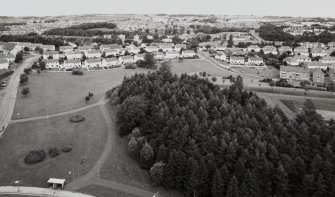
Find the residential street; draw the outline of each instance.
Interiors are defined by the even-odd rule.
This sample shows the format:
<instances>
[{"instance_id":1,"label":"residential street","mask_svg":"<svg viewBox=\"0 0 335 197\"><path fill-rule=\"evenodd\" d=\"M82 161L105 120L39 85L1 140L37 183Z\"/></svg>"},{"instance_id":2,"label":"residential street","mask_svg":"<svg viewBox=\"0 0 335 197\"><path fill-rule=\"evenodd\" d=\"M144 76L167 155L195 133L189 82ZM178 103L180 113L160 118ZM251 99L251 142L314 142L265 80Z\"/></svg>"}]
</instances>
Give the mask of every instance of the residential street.
<instances>
[{"instance_id":1,"label":"residential street","mask_svg":"<svg viewBox=\"0 0 335 197\"><path fill-rule=\"evenodd\" d=\"M23 72L24 68L30 67L34 61L36 61L39 57L40 56L35 56L27 59L17 68L10 78L8 85L5 89L5 93L4 97L0 100L0 131L3 127L7 127L8 124L11 119L11 118L14 108L16 100L16 96L18 87L19 86L20 76ZM1 137L4 132L0 132L0 137Z\"/></svg>"}]
</instances>

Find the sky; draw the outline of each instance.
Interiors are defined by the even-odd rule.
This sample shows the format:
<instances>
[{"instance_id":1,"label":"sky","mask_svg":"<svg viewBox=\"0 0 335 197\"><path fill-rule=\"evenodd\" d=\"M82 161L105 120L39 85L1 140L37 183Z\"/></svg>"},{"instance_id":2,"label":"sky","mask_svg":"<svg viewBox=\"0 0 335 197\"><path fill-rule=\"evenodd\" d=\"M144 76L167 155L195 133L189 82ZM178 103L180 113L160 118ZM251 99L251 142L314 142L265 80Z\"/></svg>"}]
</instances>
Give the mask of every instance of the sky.
<instances>
[{"instance_id":1,"label":"sky","mask_svg":"<svg viewBox=\"0 0 335 197\"><path fill-rule=\"evenodd\" d=\"M319 0L315 1L305 0L199 0L114 0L0 0L0 16L51 16L62 15L85 14L157 14L161 13L170 14L207 14L230 15L241 15L292 16L315 17L330 17L335 18L335 0Z\"/></svg>"}]
</instances>

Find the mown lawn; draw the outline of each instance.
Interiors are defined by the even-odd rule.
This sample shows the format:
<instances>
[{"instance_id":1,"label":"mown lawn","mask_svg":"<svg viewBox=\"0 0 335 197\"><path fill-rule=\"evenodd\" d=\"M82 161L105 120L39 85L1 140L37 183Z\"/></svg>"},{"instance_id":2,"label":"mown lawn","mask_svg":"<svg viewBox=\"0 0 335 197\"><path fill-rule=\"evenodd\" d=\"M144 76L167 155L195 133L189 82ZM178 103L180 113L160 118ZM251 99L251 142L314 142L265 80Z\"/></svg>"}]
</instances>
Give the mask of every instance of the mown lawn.
<instances>
[{"instance_id":1,"label":"mown lawn","mask_svg":"<svg viewBox=\"0 0 335 197\"><path fill-rule=\"evenodd\" d=\"M126 193L108 188L97 185L91 185L89 186L88 186L79 190L78 191L78 192L87 194L96 196L97 197L103 197L107 196L116 197L136 197L138 196Z\"/></svg>"},{"instance_id":2,"label":"mown lawn","mask_svg":"<svg viewBox=\"0 0 335 197\"><path fill-rule=\"evenodd\" d=\"M95 107L78 113L86 118L85 122L77 123L71 123L67 120L71 115L35 121L10 124L6 131L0 140L0 185L13 185L16 180L20 181L22 185L26 186L47 187L47 180L50 178L64 178L68 181L72 181L72 174L68 173L75 167L75 178L88 172L93 166L103 150L106 139L107 133L99 107ZM71 146L73 150L69 153L61 153L58 157L52 158L48 156L43 162L32 165L25 165L24 158L29 151L41 149L48 151L49 148L56 147L60 149L66 146ZM87 161L81 164L83 157L87 157Z\"/></svg>"}]
</instances>

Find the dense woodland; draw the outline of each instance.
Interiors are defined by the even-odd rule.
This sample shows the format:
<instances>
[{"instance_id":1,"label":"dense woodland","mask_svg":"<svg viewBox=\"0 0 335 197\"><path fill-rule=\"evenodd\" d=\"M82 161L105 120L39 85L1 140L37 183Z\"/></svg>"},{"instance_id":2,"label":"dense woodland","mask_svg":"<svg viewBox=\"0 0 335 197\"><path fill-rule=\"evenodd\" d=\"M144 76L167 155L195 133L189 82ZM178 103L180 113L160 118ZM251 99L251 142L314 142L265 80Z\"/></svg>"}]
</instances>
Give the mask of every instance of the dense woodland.
<instances>
[{"instance_id":1,"label":"dense woodland","mask_svg":"<svg viewBox=\"0 0 335 197\"><path fill-rule=\"evenodd\" d=\"M294 36L288 33L285 33L283 30L284 27L280 26L276 26L271 24L267 24L262 26L261 26L258 31L259 31L259 36L265 40L270 41L282 41L287 43L287 45L292 45L293 43L308 42L320 42L326 44L329 42L334 42L335 40L335 34L330 33L327 31L325 31L317 35L313 32L306 32L302 35L300 35Z\"/></svg>"},{"instance_id":2,"label":"dense woodland","mask_svg":"<svg viewBox=\"0 0 335 197\"><path fill-rule=\"evenodd\" d=\"M220 27L215 27L204 25L190 25L190 28L193 28L194 33L199 33L210 34L214 34L224 32L246 32L250 31L250 28L246 28L230 27L224 27L218 28Z\"/></svg>"},{"instance_id":3,"label":"dense woodland","mask_svg":"<svg viewBox=\"0 0 335 197\"><path fill-rule=\"evenodd\" d=\"M35 33L28 33L30 34L20 35L1 35L0 37L0 41L7 42L23 42L40 43L46 45L54 45L57 47L67 45L65 44L64 43L64 39L62 38L58 38L44 37L39 35Z\"/></svg>"},{"instance_id":4,"label":"dense woodland","mask_svg":"<svg viewBox=\"0 0 335 197\"><path fill-rule=\"evenodd\" d=\"M334 155L335 147L335 122L326 123L316 112L312 102L307 100L303 110L295 120L288 120L280 109L268 107L264 100L258 98L254 93L243 90L243 80L239 75L231 88L221 89L210 82L195 75L191 76L184 74L179 77L170 73L167 68L156 72L147 74L136 74L129 78L125 78L123 82L119 87L107 92L107 97L111 97L113 104L117 106L117 112L119 131L121 136L129 135L129 152L139 163L141 167L149 170L154 183L170 189L176 189L184 193L188 196L205 196L222 197L249 196L253 197L268 196L335 196L335 159Z\"/></svg>"}]
</instances>

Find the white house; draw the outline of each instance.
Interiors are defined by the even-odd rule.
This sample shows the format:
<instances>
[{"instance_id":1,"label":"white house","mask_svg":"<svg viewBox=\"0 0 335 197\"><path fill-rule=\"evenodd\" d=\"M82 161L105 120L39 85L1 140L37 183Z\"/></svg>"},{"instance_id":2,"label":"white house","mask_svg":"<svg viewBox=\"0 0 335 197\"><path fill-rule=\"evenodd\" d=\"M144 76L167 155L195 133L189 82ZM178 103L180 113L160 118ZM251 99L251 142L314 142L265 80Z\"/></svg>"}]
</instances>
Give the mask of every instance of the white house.
<instances>
[{"instance_id":1,"label":"white house","mask_svg":"<svg viewBox=\"0 0 335 197\"><path fill-rule=\"evenodd\" d=\"M292 52L292 48L288 46L282 46L278 48L278 50L280 53L291 52Z\"/></svg>"},{"instance_id":2,"label":"white house","mask_svg":"<svg viewBox=\"0 0 335 197\"><path fill-rule=\"evenodd\" d=\"M158 60L163 60L165 57L164 53L160 52L157 52L153 55L155 55L155 59Z\"/></svg>"},{"instance_id":3,"label":"white house","mask_svg":"<svg viewBox=\"0 0 335 197\"><path fill-rule=\"evenodd\" d=\"M119 55L123 55L121 56L125 55L125 54L127 50L128 49L123 48L119 48L118 52L119 50L118 54L119 52ZM128 52L129 52L129 51L128 50Z\"/></svg>"},{"instance_id":4,"label":"white house","mask_svg":"<svg viewBox=\"0 0 335 197\"><path fill-rule=\"evenodd\" d=\"M81 60L74 59L72 60L64 60L64 62L62 66L61 67L61 68L70 69L76 68L80 68L82 67L81 62Z\"/></svg>"},{"instance_id":5,"label":"white house","mask_svg":"<svg viewBox=\"0 0 335 197\"><path fill-rule=\"evenodd\" d=\"M65 52L65 57L66 55L67 59L81 59L82 57L82 53L78 51L67 51L69 52Z\"/></svg>"},{"instance_id":6,"label":"white house","mask_svg":"<svg viewBox=\"0 0 335 197\"><path fill-rule=\"evenodd\" d=\"M60 59L60 56L58 51L44 51L42 57L43 55L43 59L49 59L50 56L52 59Z\"/></svg>"},{"instance_id":7,"label":"white house","mask_svg":"<svg viewBox=\"0 0 335 197\"><path fill-rule=\"evenodd\" d=\"M215 59L217 59L223 61L227 61L227 58L226 53L222 52L223 53L220 52L215 55Z\"/></svg>"},{"instance_id":8,"label":"white house","mask_svg":"<svg viewBox=\"0 0 335 197\"><path fill-rule=\"evenodd\" d=\"M159 47L157 46L147 46L145 49L146 51L150 53L153 52L158 52L159 51Z\"/></svg>"},{"instance_id":9,"label":"white house","mask_svg":"<svg viewBox=\"0 0 335 197\"><path fill-rule=\"evenodd\" d=\"M0 70L3 69L8 69L9 67L9 63L7 59L0 59Z\"/></svg>"},{"instance_id":10,"label":"white house","mask_svg":"<svg viewBox=\"0 0 335 197\"><path fill-rule=\"evenodd\" d=\"M85 60L85 64L84 62L85 68L93 69L91 68L100 68L102 67L102 63L100 59L101 58L97 58L93 59L89 59Z\"/></svg>"},{"instance_id":11,"label":"white house","mask_svg":"<svg viewBox=\"0 0 335 197\"><path fill-rule=\"evenodd\" d=\"M321 58L320 61L323 63L330 64L335 63L335 57L328 56L328 57Z\"/></svg>"},{"instance_id":12,"label":"white house","mask_svg":"<svg viewBox=\"0 0 335 197\"><path fill-rule=\"evenodd\" d=\"M55 51L55 46L53 45L44 45L41 47L43 50L44 51Z\"/></svg>"},{"instance_id":13,"label":"white house","mask_svg":"<svg viewBox=\"0 0 335 197\"><path fill-rule=\"evenodd\" d=\"M172 51L170 52L166 52L166 56L165 54L166 59L172 59L179 58L180 54L180 53L176 51Z\"/></svg>"},{"instance_id":14,"label":"white house","mask_svg":"<svg viewBox=\"0 0 335 197\"><path fill-rule=\"evenodd\" d=\"M196 57L196 54L194 50L183 50L181 54L182 57L185 58L192 58Z\"/></svg>"},{"instance_id":15,"label":"white house","mask_svg":"<svg viewBox=\"0 0 335 197\"><path fill-rule=\"evenodd\" d=\"M243 57L239 57L234 56L230 57L230 64L244 65L245 63L245 58Z\"/></svg>"},{"instance_id":16,"label":"white house","mask_svg":"<svg viewBox=\"0 0 335 197\"><path fill-rule=\"evenodd\" d=\"M129 56L125 56L119 57L119 62L124 64L129 63L135 63L135 60L133 56L127 55Z\"/></svg>"},{"instance_id":17,"label":"white house","mask_svg":"<svg viewBox=\"0 0 335 197\"><path fill-rule=\"evenodd\" d=\"M96 50L92 50L90 51L86 51L85 54L86 58L100 58L101 56L101 55L100 51Z\"/></svg>"},{"instance_id":18,"label":"white house","mask_svg":"<svg viewBox=\"0 0 335 197\"><path fill-rule=\"evenodd\" d=\"M63 52L72 51L73 50L73 46L60 46L59 49L59 51Z\"/></svg>"},{"instance_id":19,"label":"white house","mask_svg":"<svg viewBox=\"0 0 335 197\"><path fill-rule=\"evenodd\" d=\"M313 62L309 62L307 65L307 68L310 69L322 69L326 70L328 66L328 65L322 62L315 61L311 61Z\"/></svg>"},{"instance_id":20,"label":"white house","mask_svg":"<svg viewBox=\"0 0 335 197\"><path fill-rule=\"evenodd\" d=\"M117 49L120 47L116 44L108 44L106 45L102 45L100 46L100 50L101 52L111 49Z\"/></svg>"},{"instance_id":21,"label":"white house","mask_svg":"<svg viewBox=\"0 0 335 197\"><path fill-rule=\"evenodd\" d=\"M118 54L118 50L114 49L109 49L104 51L105 55L105 57L112 56L116 56Z\"/></svg>"},{"instance_id":22,"label":"white house","mask_svg":"<svg viewBox=\"0 0 335 197\"><path fill-rule=\"evenodd\" d=\"M299 55L299 54L303 56L309 56L309 52L307 47L296 47L294 50L295 55Z\"/></svg>"},{"instance_id":23,"label":"white house","mask_svg":"<svg viewBox=\"0 0 335 197\"><path fill-rule=\"evenodd\" d=\"M226 43L216 45L215 50L218 51L223 51L227 49L227 47L228 43L224 42Z\"/></svg>"},{"instance_id":24,"label":"white house","mask_svg":"<svg viewBox=\"0 0 335 197\"><path fill-rule=\"evenodd\" d=\"M134 56L134 58L136 61L140 60L144 61L144 54L138 54Z\"/></svg>"},{"instance_id":25,"label":"white house","mask_svg":"<svg viewBox=\"0 0 335 197\"><path fill-rule=\"evenodd\" d=\"M0 54L0 59L4 59L8 61L10 63L14 62L15 60L15 56L11 54L5 55Z\"/></svg>"},{"instance_id":26,"label":"white house","mask_svg":"<svg viewBox=\"0 0 335 197\"><path fill-rule=\"evenodd\" d=\"M59 69L60 66L59 61L58 59L46 59L42 61L46 62L45 63L46 68L49 69Z\"/></svg>"},{"instance_id":27,"label":"white house","mask_svg":"<svg viewBox=\"0 0 335 197\"><path fill-rule=\"evenodd\" d=\"M265 46L263 49L264 54L268 54L273 53L271 54L276 55L278 53L276 47L272 46Z\"/></svg>"},{"instance_id":28,"label":"white house","mask_svg":"<svg viewBox=\"0 0 335 197\"><path fill-rule=\"evenodd\" d=\"M249 57L247 62L245 64L249 65L253 65L260 66L264 65L264 63L263 58L257 57Z\"/></svg>"},{"instance_id":29,"label":"white house","mask_svg":"<svg viewBox=\"0 0 335 197\"><path fill-rule=\"evenodd\" d=\"M92 46L80 46L76 49L81 52L89 51L93 49Z\"/></svg>"},{"instance_id":30,"label":"white house","mask_svg":"<svg viewBox=\"0 0 335 197\"><path fill-rule=\"evenodd\" d=\"M293 57L295 61L300 62L298 63L311 62L311 59L307 56L299 55L297 55Z\"/></svg>"},{"instance_id":31,"label":"white house","mask_svg":"<svg viewBox=\"0 0 335 197\"><path fill-rule=\"evenodd\" d=\"M288 57L284 59L284 62L288 63L287 64L287 65L294 66L298 66L299 64L299 63L296 59L291 57Z\"/></svg>"},{"instance_id":32,"label":"white house","mask_svg":"<svg viewBox=\"0 0 335 197\"><path fill-rule=\"evenodd\" d=\"M247 47L248 52L256 51L254 52L260 52L261 48L257 45L251 45Z\"/></svg>"},{"instance_id":33,"label":"white house","mask_svg":"<svg viewBox=\"0 0 335 197\"><path fill-rule=\"evenodd\" d=\"M173 50L172 44L167 44L161 43L160 45L159 43L159 48L164 52L172 52Z\"/></svg>"},{"instance_id":34,"label":"white house","mask_svg":"<svg viewBox=\"0 0 335 197\"><path fill-rule=\"evenodd\" d=\"M174 47L174 51L176 51L180 52L182 49L186 49L186 46L182 44L176 44Z\"/></svg>"},{"instance_id":35,"label":"white house","mask_svg":"<svg viewBox=\"0 0 335 197\"><path fill-rule=\"evenodd\" d=\"M135 54L138 54L140 51L140 47L133 46L128 48L128 52Z\"/></svg>"},{"instance_id":36,"label":"white house","mask_svg":"<svg viewBox=\"0 0 335 197\"><path fill-rule=\"evenodd\" d=\"M328 51L324 50L321 48L312 48L311 51L312 56L314 57L321 56L319 57L324 57L328 55Z\"/></svg>"},{"instance_id":37,"label":"white house","mask_svg":"<svg viewBox=\"0 0 335 197\"><path fill-rule=\"evenodd\" d=\"M102 65L106 67L114 66L119 65L119 62L117 58L115 57L111 57L113 58L106 58L102 60Z\"/></svg>"}]
</instances>

